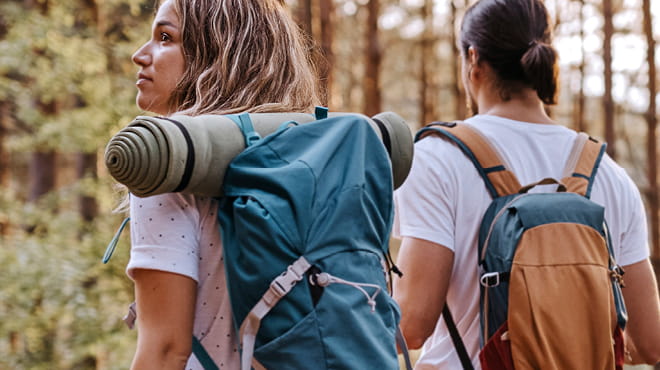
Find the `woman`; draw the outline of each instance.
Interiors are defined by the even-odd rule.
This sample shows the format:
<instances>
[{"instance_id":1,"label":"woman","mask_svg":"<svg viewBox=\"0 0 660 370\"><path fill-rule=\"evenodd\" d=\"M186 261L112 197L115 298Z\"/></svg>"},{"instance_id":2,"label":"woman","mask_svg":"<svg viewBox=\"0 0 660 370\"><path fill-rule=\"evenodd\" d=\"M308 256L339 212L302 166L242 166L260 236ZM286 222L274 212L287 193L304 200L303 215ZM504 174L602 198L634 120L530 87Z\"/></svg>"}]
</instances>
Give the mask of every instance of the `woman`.
<instances>
[{"instance_id":1,"label":"woman","mask_svg":"<svg viewBox=\"0 0 660 370\"><path fill-rule=\"evenodd\" d=\"M166 0L160 4L153 23L151 39L133 55L133 60L139 67L136 104L142 109L163 116L179 113L190 115L248 112L311 111L317 103L315 78L296 27L286 10L283 0ZM191 355L191 337L198 338L217 366L230 369L239 367L238 345L232 322L225 282L221 240L215 213L217 205L214 199L178 193L172 193L146 198L130 197L132 250L127 271L135 285L138 337L138 343L131 369L195 369L201 368L197 359Z\"/></svg>"},{"instance_id":2,"label":"woman","mask_svg":"<svg viewBox=\"0 0 660 370\"><path fill-rule=\"evenodd\" d=\"M420 369L458 369L463 368L440 316L444 305L447 301L472 362L479 369L479 290L477 264L477 237L480 220L492 200L475 168L459 148L440 138L432 136L417 142L412 170L406 182L395 194L397 210L394 232L403 238L398 263L405 276L395 282L394 294L403 311L401 326L410 347L423 349L416 366ZM479 0L466 12L461 26L460 39L463 67L463 83L475 115L465 122L481 132L498 150L522 185L547 177L560 178L577 133L559 125L546 114L544 104L556 104L557 85L557 54L552 45L551 23L542 0ZM602 161L595 180L591 199L605 207L616 260L626 270L623 294L630 315L626 331L630 353L629 361L655 363L660 357L660 313L657 288L649 259L645 214L638 190L622 168L607 156Z\"/></svg>"}]
</instances>

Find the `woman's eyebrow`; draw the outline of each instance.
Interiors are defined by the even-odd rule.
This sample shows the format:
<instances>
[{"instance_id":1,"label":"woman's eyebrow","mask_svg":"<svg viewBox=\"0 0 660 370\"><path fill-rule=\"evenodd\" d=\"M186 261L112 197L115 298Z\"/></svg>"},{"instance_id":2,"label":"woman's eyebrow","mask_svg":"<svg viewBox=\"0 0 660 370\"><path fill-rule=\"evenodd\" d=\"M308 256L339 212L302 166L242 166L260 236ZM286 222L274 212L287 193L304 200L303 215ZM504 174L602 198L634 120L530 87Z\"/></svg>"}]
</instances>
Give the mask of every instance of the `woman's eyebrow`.
<instances>
[{"instance_id":1,"label":"woman's eyebrow","mask_svg":"<svg viewBox=\"0 0 660 370\"><path fill-rule=\"evenodd\" d=\"M176 28L177 26L173 23L169 21L160 21L156 23L156 27L167 26L173 27Z\"/></svg>"}]
</instances>

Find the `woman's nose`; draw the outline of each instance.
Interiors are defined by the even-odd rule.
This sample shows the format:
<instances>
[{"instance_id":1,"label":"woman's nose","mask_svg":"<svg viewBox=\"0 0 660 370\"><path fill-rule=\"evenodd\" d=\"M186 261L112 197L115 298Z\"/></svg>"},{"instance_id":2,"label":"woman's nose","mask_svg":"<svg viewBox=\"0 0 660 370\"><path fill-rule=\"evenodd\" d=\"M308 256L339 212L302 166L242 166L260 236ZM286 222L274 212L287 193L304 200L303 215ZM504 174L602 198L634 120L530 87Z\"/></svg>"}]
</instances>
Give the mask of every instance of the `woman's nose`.
<instances>
[{"instance_id":1,"label":"woman's nose","mask_svg":"<svg viewBox=\"0 0 660 370\"><path fill-rule=\"evenodd\" d=\"M149 65L151 61L151 57L147 51L148 44L149 43L145 44L141 47L134 53L132 57L132 61L136 64L140 66L144 66Z\"/></svg>"}]
</instances>

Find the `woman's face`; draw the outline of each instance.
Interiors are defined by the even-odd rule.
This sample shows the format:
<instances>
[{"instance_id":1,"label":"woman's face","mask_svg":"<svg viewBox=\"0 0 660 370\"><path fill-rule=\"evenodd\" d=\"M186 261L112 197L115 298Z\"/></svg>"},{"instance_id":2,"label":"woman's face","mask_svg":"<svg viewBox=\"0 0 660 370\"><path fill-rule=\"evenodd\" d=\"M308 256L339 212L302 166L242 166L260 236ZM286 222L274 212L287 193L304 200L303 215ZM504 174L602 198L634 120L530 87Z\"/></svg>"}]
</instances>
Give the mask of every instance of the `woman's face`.
<instances>
[{"instance_id":1,"label":"woman's face","mask_svg":"<svg viewBox=\"0 0 660 370\"><path fill-rule=\"evenodd\" d=\"M161 115L169 115L173 107L169 107L169 100L184 72L185 64L183 54L180 23L172 0L167 0L161 4L153 22L151 39L135 52L132 59L140 68L136 84L138 91L136 103L139 108Z\"/></svg>"}]
</instances>

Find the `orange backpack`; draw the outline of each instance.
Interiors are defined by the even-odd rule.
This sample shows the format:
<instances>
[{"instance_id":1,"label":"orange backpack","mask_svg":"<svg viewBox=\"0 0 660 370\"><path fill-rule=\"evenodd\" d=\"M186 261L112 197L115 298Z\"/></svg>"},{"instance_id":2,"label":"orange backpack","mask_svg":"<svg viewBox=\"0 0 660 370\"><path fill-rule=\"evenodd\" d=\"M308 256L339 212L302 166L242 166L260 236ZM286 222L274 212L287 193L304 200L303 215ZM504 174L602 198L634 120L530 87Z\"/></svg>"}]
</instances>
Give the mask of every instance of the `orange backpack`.
<instances>
[{"instance_id":1,"label":"orange backpack","mask_svg":"<svg viewBox=\"0 0 660 370\"><path fill-rule=\"evenodd\" d=\"M507 169L497 152L479 132L468 125L454 122L430 124L417 134L416 141L430 134L440 135L456 143L475 165L493 199L483 217L480 228L478 253L481 299L481 365L484 370L511 369L621 369L623 365L623 331L626 321L626 312L620 289L623 271L614 261L609 234L604 217L604 208L589 199L593 182L606 146L582 133L578 135L566 167L566 174L561 180L545 179L527 186L521 186L513 173ZM550 193L529 193L530 188L543 184L557 184L557 191ZM455 330L450 330L458 352L467 357L461 338ZM465 368L472 367L468 357L462 359ZM444 315L449 327L453 326L449 315Z\"/></svg>"}]
</instances>

